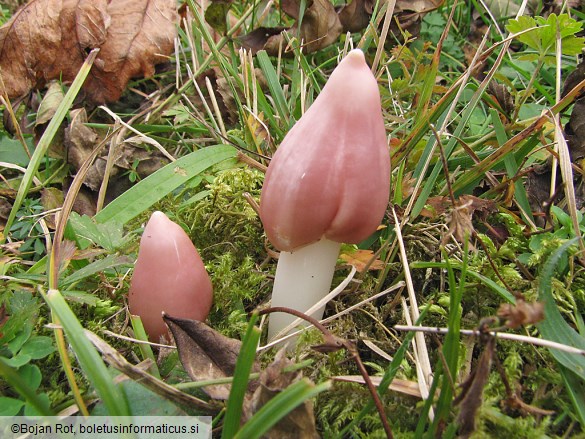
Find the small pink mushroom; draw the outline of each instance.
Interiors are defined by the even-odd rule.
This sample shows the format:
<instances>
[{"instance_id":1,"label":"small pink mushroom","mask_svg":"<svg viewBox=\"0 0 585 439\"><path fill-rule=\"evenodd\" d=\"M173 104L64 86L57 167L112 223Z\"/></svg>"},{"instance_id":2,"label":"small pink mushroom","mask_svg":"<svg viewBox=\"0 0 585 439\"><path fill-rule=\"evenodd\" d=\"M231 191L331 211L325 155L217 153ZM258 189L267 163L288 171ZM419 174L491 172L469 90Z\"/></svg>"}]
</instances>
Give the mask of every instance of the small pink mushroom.
<instances>
[{"instance_id":1,"label":"small pink mushroom","mask_svg":"<svg viewBox=\"0 0 585 439\"><path fill-rule=\"evenodd\" d=\"M260 214L267 235L272 244L281 251L277 268L271 306L286 306L305 312L328 293L341 242L358 243L372 234L380 223L387 207L389 194L390 162L378 85L366 62L361 49L351 51L334 70L322 91L313 104L286 136L270 162L261 195ZM273 337L292 321L292 317L278 313L270 316L269 337ZM319 320L324 312L322 308L311 315Z\"/></svg>"},{"instance_id":2,"label":"small pink mushroom","mask_svg":"<svg viewBox=\"0 0 585 439\"><path fill-rule=\"evenodd\" d=\"M162 312L174 317L185 318L204 321L209 313L213 298L212 285L203 263L195 247L188 236L181 227L169 219L164 213L158 211L153 213L145 228L140 243L138 256L131 282L128 301L131 314L140 316L150 341L158 342L161 336L168 336L169 331L162 318Z\"/></svg>"}]
</instances>

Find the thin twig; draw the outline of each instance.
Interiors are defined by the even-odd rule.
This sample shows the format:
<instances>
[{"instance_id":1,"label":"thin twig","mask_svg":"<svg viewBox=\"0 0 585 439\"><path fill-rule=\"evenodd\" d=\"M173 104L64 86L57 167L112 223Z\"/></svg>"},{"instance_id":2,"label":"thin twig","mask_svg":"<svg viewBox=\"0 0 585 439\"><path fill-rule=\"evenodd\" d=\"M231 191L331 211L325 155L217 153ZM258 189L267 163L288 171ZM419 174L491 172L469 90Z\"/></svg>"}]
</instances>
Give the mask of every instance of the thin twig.
<instances>
[{"instance_id":1,"label":"thin twig","mask_svg":"<svg viewBox=\"0 0 585 439\"><path fill-rule=\"evenodd\" d=\"M498 338L502 339L518 341L528 343L539 346L560 350L564 352L585 356L585 350L566 345L552 341L523 335L506 333L497 331L490 331L489 334ZM412 331L443 334L448 334L448 328L415 326L401 325L395 325L393 328L400 331ZM465 335L480 336L484 333L480 331L476 330L467 330L461 329L460 333Z\"/></svg>"},{"instance_id":2,"label":"thin twig","mask_svg":"<svg viewBox=\"0 0 585 439\"><path fill-rule=\"evenodd\" d=\"M317 351L325 353L330 352L335 352L343 348L348 351L356 363L373 399L380 416L384 429L388 438L393 438L393 434L387 419L384 408L377 391L368 374L359 354L356 344L351 341L339 337L331 333L327 328L314 318L308 315L294 309L285 307L273 307L262 310L257 314L262 315L274 312L282 312L290 314L306 321L310 323L321 332L324 338L324 343L313 347Z\"/></svg>"}]
</instances>

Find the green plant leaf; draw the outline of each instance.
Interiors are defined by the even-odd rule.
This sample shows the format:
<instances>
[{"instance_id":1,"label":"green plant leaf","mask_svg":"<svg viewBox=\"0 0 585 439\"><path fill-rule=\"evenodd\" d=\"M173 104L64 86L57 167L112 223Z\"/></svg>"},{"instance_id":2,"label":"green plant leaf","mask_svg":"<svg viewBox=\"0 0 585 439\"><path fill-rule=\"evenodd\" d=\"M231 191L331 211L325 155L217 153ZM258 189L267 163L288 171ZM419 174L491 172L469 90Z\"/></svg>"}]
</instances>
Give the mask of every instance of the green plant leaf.
<instances>
[{"instance_id":1,"label":"green plant leaf","mask_svg":"<svg viewBox=\"0 0 585 439\"><path fill-rule=\"evenodd\" d=\"M33 364L27 364L22 367L18 370L18 374L22 377L24 381L28 383L33 390L37 390L41 383L42 379L42 375L39 367Z\"/></svg>"},{"instance_id":2,"label":"green plant leaf","mask_svg":"<svg viewBox=\"0 0 585 439\"><path fill-rule=\"evenodd\" d=\"M24 401L8 397L0 397L0 416L16 416L24 405Z\"/></svg>"},{"instance_id":3,"label":"green plant leaf","mask_svg":"<svg viewBox=\"0 0 585 439\"><path fill-rule=\"evenodd\" d=\"M542 336L545 339L571 346L581 349L585 349L585 338L575 331L564 319L559 310L552 293L552 279L559 262L564 255L568 252L570 247L576 243L578 238L574 238L561 245L548 259L544 267L540 276L540 282L538 290L539 294L539 298L544 304L545 319L536 325ZM550 349L551 353L559 363L560 363L581 379L585 381L585 357L553 349Z\"/></svg>"},{"instance_id":4,"label":"green plant leaf","mask_svg":"<svg viewBox=\"0 0 585 439\"><path fill-rule=\"evenodd\" d=\"M28 355L18 353L18 354L11 358L3 358L6 364L13 368L17 369L25 365L31 361L31 357Z\"/></svg>"},{"instance_id":5,"label":"green plant leaf","mask_svg":"<svg viewBox=\"0 0 585 439\"><path fill-rule=\"evenodd\" d=\"M80 215L75 212L71 212L66 229L65 238L76 242L78 248L85 249L91 244L97 245L105 249L113 252L122 248L127 241L123 233L123 226L115 222L109 222L105 224L98 223L93 219L86 215Z\"/></svg>"},{"instance_id":6,"label":"green plant leaf","mask_svg":"<svg viewBox=\"0 0 585 439\"><path fill-rule=\"evenodd\" d=\"M149 176L118 197L93 217L99 223L116 223L122 225L138 215L177 188L208 168L236 156L236 150L231 145L214 145L191 153L165 166Z\"/></svg>"},{"instance_id":7,"label":"green plant leaf","mask_svg":"<svg viewBox=\"0 0 585 439\"><path fill-rule=\"evenodd\" d=\"M88 265L75 271L69 276L60 282L60 287L65 288L71 286L71 285L97 273L100 273L107 269L119 267L131 267L133 262L127 257L113 254L107 256L104 258L91 263Z\"/></svg>"},{"instance_id":8,"label":"green plant leaf","mask_svg":"<svg viewBox=\"0 0 585 439\"><path fill-rule=\"evenodd\" d=\"M43 296L49 306L60 322L82 368L88 379L92 384L108 409L110 416L127 416L130 414L127 402L125 396L119 387L115 384L99 354L89 340L85 336L83 327L58 290L51 290Z\"/></svg>"},{"instance_id":9,"label":"green plant leaf","mask_svg":"<svg viewBox=\"0 0 585 439\"><path fill-rule=\"evenodd\" d=\"M44 336L34 336L29 339L22 347L19 354L29 355L32 359L40 359L45 357L55 351L55 348L53 344L53 340L51 338Z\"/></svg>"},{"instance_id":10,"label":"green plant leaf","mask_svg":"<svg viewBox=\"0 0 585 439\"><path fill-rule=\"evenodd\" d=\"M40 397L44 395L37 395L34 390L26 380L22 378L16 369L7 364L4 358L0 356L0 375L10 385L26 400L27 404L36 409L37 412L46 416L52 416L52 412L49 407L45 398Z\"/></svg>"},{"instance_id":11,"label":"green plant leaf","mask_svg":"<svg viewBox=\"0 0 585 439\"><path fill-rule=\"evenodd\" d=\"M256 355L256 348L262 332L255 325L258 317L257 314L252 314L246 333L244 337L236 363L233 380L230 393L228 399L224 425L222 431L222 439L229 439L233 438L239 428L245 394L247 389L249 377L251 372Z\"/></svg>"},{"instance_id":12,"label":"green plant leaf","mask_svg":"<svg viewBox=\"0 0 585 439\"><path fill-rule=\"evenodd\" d=\"M515 38L538 53L538 57L545 59L548 55L551 59L550 62L554 62L554 54L556 49L557 31L561 40L561 53L565 55L580 55L585 43L585 38L575 36L581 29L583 25L566 14L557 15L553 13L548 18L523 16L510 20L506 27L508 31L514 34L522 33Z\"/></svg>"}]
</instances>

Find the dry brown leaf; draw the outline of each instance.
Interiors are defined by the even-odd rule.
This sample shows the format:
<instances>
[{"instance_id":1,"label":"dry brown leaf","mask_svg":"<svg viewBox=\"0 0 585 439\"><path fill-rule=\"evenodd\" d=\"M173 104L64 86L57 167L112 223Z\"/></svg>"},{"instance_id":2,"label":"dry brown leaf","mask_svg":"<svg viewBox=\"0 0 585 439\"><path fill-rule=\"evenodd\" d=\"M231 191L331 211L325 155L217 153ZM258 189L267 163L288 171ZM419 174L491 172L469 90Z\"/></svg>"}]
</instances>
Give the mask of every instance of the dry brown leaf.
<instances>
[{"instance_id":1,"label":"dry brown leaf","mask_svg":"<svg viewBox=\"0 0 585 439\"><path fill-rule=\"evenodd\" d=\"M500 317L506 320L506 326L512 329L516 329L522 326L536 324L544 319L544 303L538 302L528 303L522 300L517 300L515 304L501 304L497 314Z\"/></svg>"},{"instance_id":2,"label":"dry brown leaf","mask_svg":"<svg viewBox=\"0 0 585 439\"><path fill-rule=\"evenodd\" d=\"M328 46L337 40L342 32L359 32L369 25L375 2L374 0L353 0L336 11L329 0L308 0L300 29L297 24L289 28L259 28L240 38L242 45L254 53L260 50L266 50L270 55L277 56L281 48L286 49L289 39L297 37L302 41L305 53L313 52ZM395 7L395 19L391 24L391 31L400 39L401 33L396 23L396 19L400 24L400 29L409 31L413 35L417 35L423 15L441 6L444 0L398 0ZM297 21L299 17L300 0L281 0L281 7L282 11Z\"/></svg>"},{"instance_id":3,"label":"dry brown leaf","mask_svg":"<svg viewBox=\"0 0 585 439\"><path fill-rule=\"evenodd\" d=\"M435 219L444 214L451 203L449 198L444 196L436 196L428 198L426 205L422 210L420 214L421 216L433 219Z\"/></svg>"},{"instance_id":4,"label":"dry brown leaf","mask_svg":"<svg viewBox=\"0 0 585 439\"><path fill-rule=\"evenodd\" d=\"M340 21L343 26L343 32L358 32L366 27L369 23L374 6L376 2L372 0L355 0L341 8L339 12L339 17Z\"/></svg>"},{"instance_id":5,"label":"dry brown leaf","mask_svg":"<svg viewBox=\"0 0 585 439\"><path fill-rule=\"evenodd\" d=\"M107 363L130 378L151 390L155 393L173 402L185 407L197 408L209 413L216 413L219 408L216 404L207 402L183 392L161 380L156 378L146 371L149 365L138 366L130 363L115 349L94 333L88 330L84 330L84 335L100 352Z\"/></svg>"},{"instance_id":6,"label":"dry brown leaf","mask_svg":"<svg viewBox=\"0 0 585 439\"><path fill-rule=\"evenodd\" d=\"M286 49L289 39L297 36L303 45L305 53L313 52L328 46L337 40L343 29L338 16L332 4L327 0L313 0L308 2L299 31L297 23L289 29L282 29L274 33L265 28L261 28L247 35L243 36L240 40L243 46L255 52L261 49L266 50L269 55L278 55L280 48ZM294 18L298 18L299 4L297 0L285 0L280 3L283 11Z\"/></svg>"},{"instance_id":7,"label":"dry brown leaf","mask_svg":"<svg viewBox=\"0 0 585 439\"><path fill-rule=\"evenodd\" d=\"M402 11L410 11L415 12L421 14L427 13L438 8L443 4L444 0L397 0L396 5L397 10Z\"/></svg>"},{"instance_id":8,"label":"dry brown leaf","mask_svg":"<svg viewBox=\"0 0 585 439\"><path fill-rule=\"evenodd\" d=\"M241 341L226 337L205 324L194 320L175 318L164 314L163 318L170 329L176 342L180 360L189 376L195 381L211 380L233 376L236 362L241 346ZM203 391L207 393L212 399L226 400L230 392L230 383L203 387ZM255 390L258 382L251 381L247 389L251 392ZM255 362L253 370L259 372L259 366Z\"/></svg>"},{"instance_id":9,"label":"dry brown leaf","mask_svg":"<svg viewBox=\"0 0 585 439\"><path fill-rule=\"evenodd\" d=\"M496 204L493 200L483 199L470 195L463 195L456 200L448 218L449 226L449 232L460 242L464 242L467 235L472 236L475 230L472 221L473 217L476 212L481 213L484 217L491 213L496 212L497 208ZM448 234L443 239L443 244L448 241Z\"/></svg>"},{"instance_id":10,"label":"dry brown leaf","mask_svg":"<svg viewBox=\"0 0 585 439\"><path fill-rule=\"evenodd\" d=\"M152 75L156 64L166 61L166 56L173 52L173 42L176 32L175 25L177 21L176 4L175 0L32 0L15 14L10 21L0 28L0 74L4 85L0 84L0 93L5 93L11 98L21 96L53 79L73 80L90 49L100 48L100 52L84 85L84 89L90 99L97 103L117 101L131 78Z\"/></svg>"},{"instance_id":11,"label":"dry brown leaf","mask_svg":"<svg viewBox=\"0 0 585 439\"><path fill-rule=\"evenodd\" d=\"M504 85L496 82L493 80L489 83L488 90L494 97L504 112L508 117L513 113L514 109L514 100L508 88Z\"/></svg>"},{"instance_id":12,"label":"dry brown leaf","mask_svg":"<svg viewBox=\"0 0 585 439\"><path fill-rule=\"evenodd\" d=\"M155 72L155 65L167 61L169 55L173 52L177 21L176 0L151 0L147 1L137 0L112 0L108 3L107 12L111 19L105 42L100 48L100 52L95 62L96 69L92 69L92 74L84 84L95 102L114 101L119 98L130 79L137 77L151 77Z\"/></svg>"},{"instance_id":13,"label":"dry brown leaf","mask_svg":"<svg viewBox=\"0 0 585 439\"><path fill-rule=\"evenodd\" d=\"M387 389L422 399L422 396L420 392L420 388L417 382L402 379L398 378L394 378ZM345 375L346 376L337 376L333 377L333 380L338 381L350 382L362 384L366 384L364 378L360 375L353 375L349 376ZM378 387L382 381L382 377L376 376L371 376L370 378L374 386Z\"/></svg>"},{"instance_id":14,"label":"dry brown leaf","mask_svg":"<svg viewBox=\"0 0 585 439\"><path fill-rule=\"evenodd\" d=\"M488 379L495 350L495 337L489 337L476 367L471 373L467 380L461 385L462 389L460 394L453 401L454 405L460 405L460 411L457 419L459 426L459 437L468 438L475 430L476 414L482 403L483 391Z\"/></svg>"},{"instance_id":15,"label":"dry brown leaf","mask_svg":"<svg viewBox=\"0 0 585 439\"><path fill-rule=\"evenodd\" d=\"M247 413L255 413L279 393L290 385L298 381L302 378L301 372L285 372L284 369L288 366L292 366L293 362L286 358L286 349L283 349L277 353L274 361L261 373L259 380L260 384L254 393L252 400L246 403L249 405ZM304 403L297 407L275 425L263 438L268 439L308 439L319 438L315 425L315 421L312 401L307 399Z\"/></svg>"},{"instance_id":16,"label":"dry brown leaf","mask_svg":"<svg viewBox=\"0 0 585 439\"><path fill-rule=\"evenodd\" d=\"M122 173L129 170L136 171L141 178L146 177L167 164L168 160L157 150L151 151L135 146L144 143L145 139L141 137L134 137L125 140L122 144L117 146L114 156L114 166L110 172L110 184L108 188L112 193L117 191L118 186L126 187L125 183L130 180ZM86 110L82 109L71 110L71 122L65 130L65 144L67 148L69 162L76 171L87 159L92 156L94 150L102 140L94 130L86 126L87 120ZM94 192L98 191L103 181L106 170L107 151L104 151L93 163L87 173L84 184Z\"/></svg>"},{"instance_id":17,"label":"dry brown leaf","mask_svg":"<svg viewBox=\"0 0 585 439\"><path fill-rule=\"evenodd\" d=\"M56 188L52 187L48 187L41 190L41 202L43 206L45 212L54 211L61 208L63 204L64 199L63 192ZM49 213L44 218L47 224L50 229L54 230L56 225L56 217L55 213Z\"/></svg>"},{"instance_id":18,"label":"dry brown leaf","mask_svg":"<svg viewBox=\"0 0 585 439\"><path fill-rule=\"evenodd\" d=\"M368 250L357 249L352 251L345 251L339 256L342 260L355 267L357 271L361 273L365 270L366 266L372 259L374 255L374 251ZM378 259L376 259L369 265L368 270L380 270L384 268L384 262Z\"/></svg>"},{"instance_id":19,"label":"dry brown leaf","mask_svg":"<svg viewBox=\"0 0 585 439\"><path fill-rule=\"evenodd\" d=\"M3 196L0 196L0 234L3 230L9 215L12 208L12 204ZM13 198L17 195L15 194L13 195L12 198Z\"/></svg>"},{"instance_id":20,"label":"dry brown leaf","mask_svg":"<svg viewBox=\"0 0 585 439\"><path fill-rule=\"evenodd\" d=\"M472 213L467 204L460 204L453 208L448 216L448 221L449 233L444 236L442 240L443 245L449 241L451 234L458 242L462 243L473 235L474 228L472 221Z\"/></svg>"},{"instance_id":21,"label":"dry brown leaf","mask_svg":"<svg viewBox=\"0 0 585 439\"><path fill-rule=\"evenodd\" d=\"M78 170L91 154L94 149L99 143L100 140L98 135L93 129L86 126L87 120L87 115L85 109L70 110L71 121L65 132L65 143L68 153L68 159L74 169ZM106 164L104 159L98 158L88 171L84 182L88 187L94 191L98 191L103 180Z\"/></svg>"}]
</instances>

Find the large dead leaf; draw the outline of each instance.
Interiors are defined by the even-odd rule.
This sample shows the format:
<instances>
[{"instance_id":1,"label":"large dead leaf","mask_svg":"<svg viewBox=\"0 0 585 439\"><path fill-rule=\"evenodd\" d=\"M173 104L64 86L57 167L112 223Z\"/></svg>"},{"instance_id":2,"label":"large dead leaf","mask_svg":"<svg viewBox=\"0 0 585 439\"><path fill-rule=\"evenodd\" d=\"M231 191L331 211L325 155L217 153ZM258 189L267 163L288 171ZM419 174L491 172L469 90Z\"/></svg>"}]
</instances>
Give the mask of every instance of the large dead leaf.
<instances>
[{"instance_id":1,"label":"large dead leaf","mask_svg":"<svg viewBox=\"0 0 585 439\"><path fill-rule=\"evenodd\" d=\"M241 341L226 337L205 324L194 320L175 318L164 314L163 318L169 327L175 340L181 362L186 371L194 381L214 380L233 376L236 362L241 346ZM207 386L202 389L212 398L222 400L227 400L231 388L229 384ZM253 391L257 383L249 382L249 391ZM259 368L256 363L252 369L258 373Z\"/></svg>"},{"instance_id":2,"label":"large dead leaf","mask_svg":"<svg viewBox=\"0 0 585 439\"><path fill-rule=\"evenodd\" d=\"M12 98L28 93L32 89L40 87L53 78L69 82L75 77L87 54L91 49L101 48L84 88L89 98L95 102L117 101L130 78L153 75L156 64L166 61L166 56L173 52L173 42L176 32L175 24L177 20L176 1L169 0L32 0L15 14L0 30L0 93L5 93Z\"/></svg>"}]
</instances>

